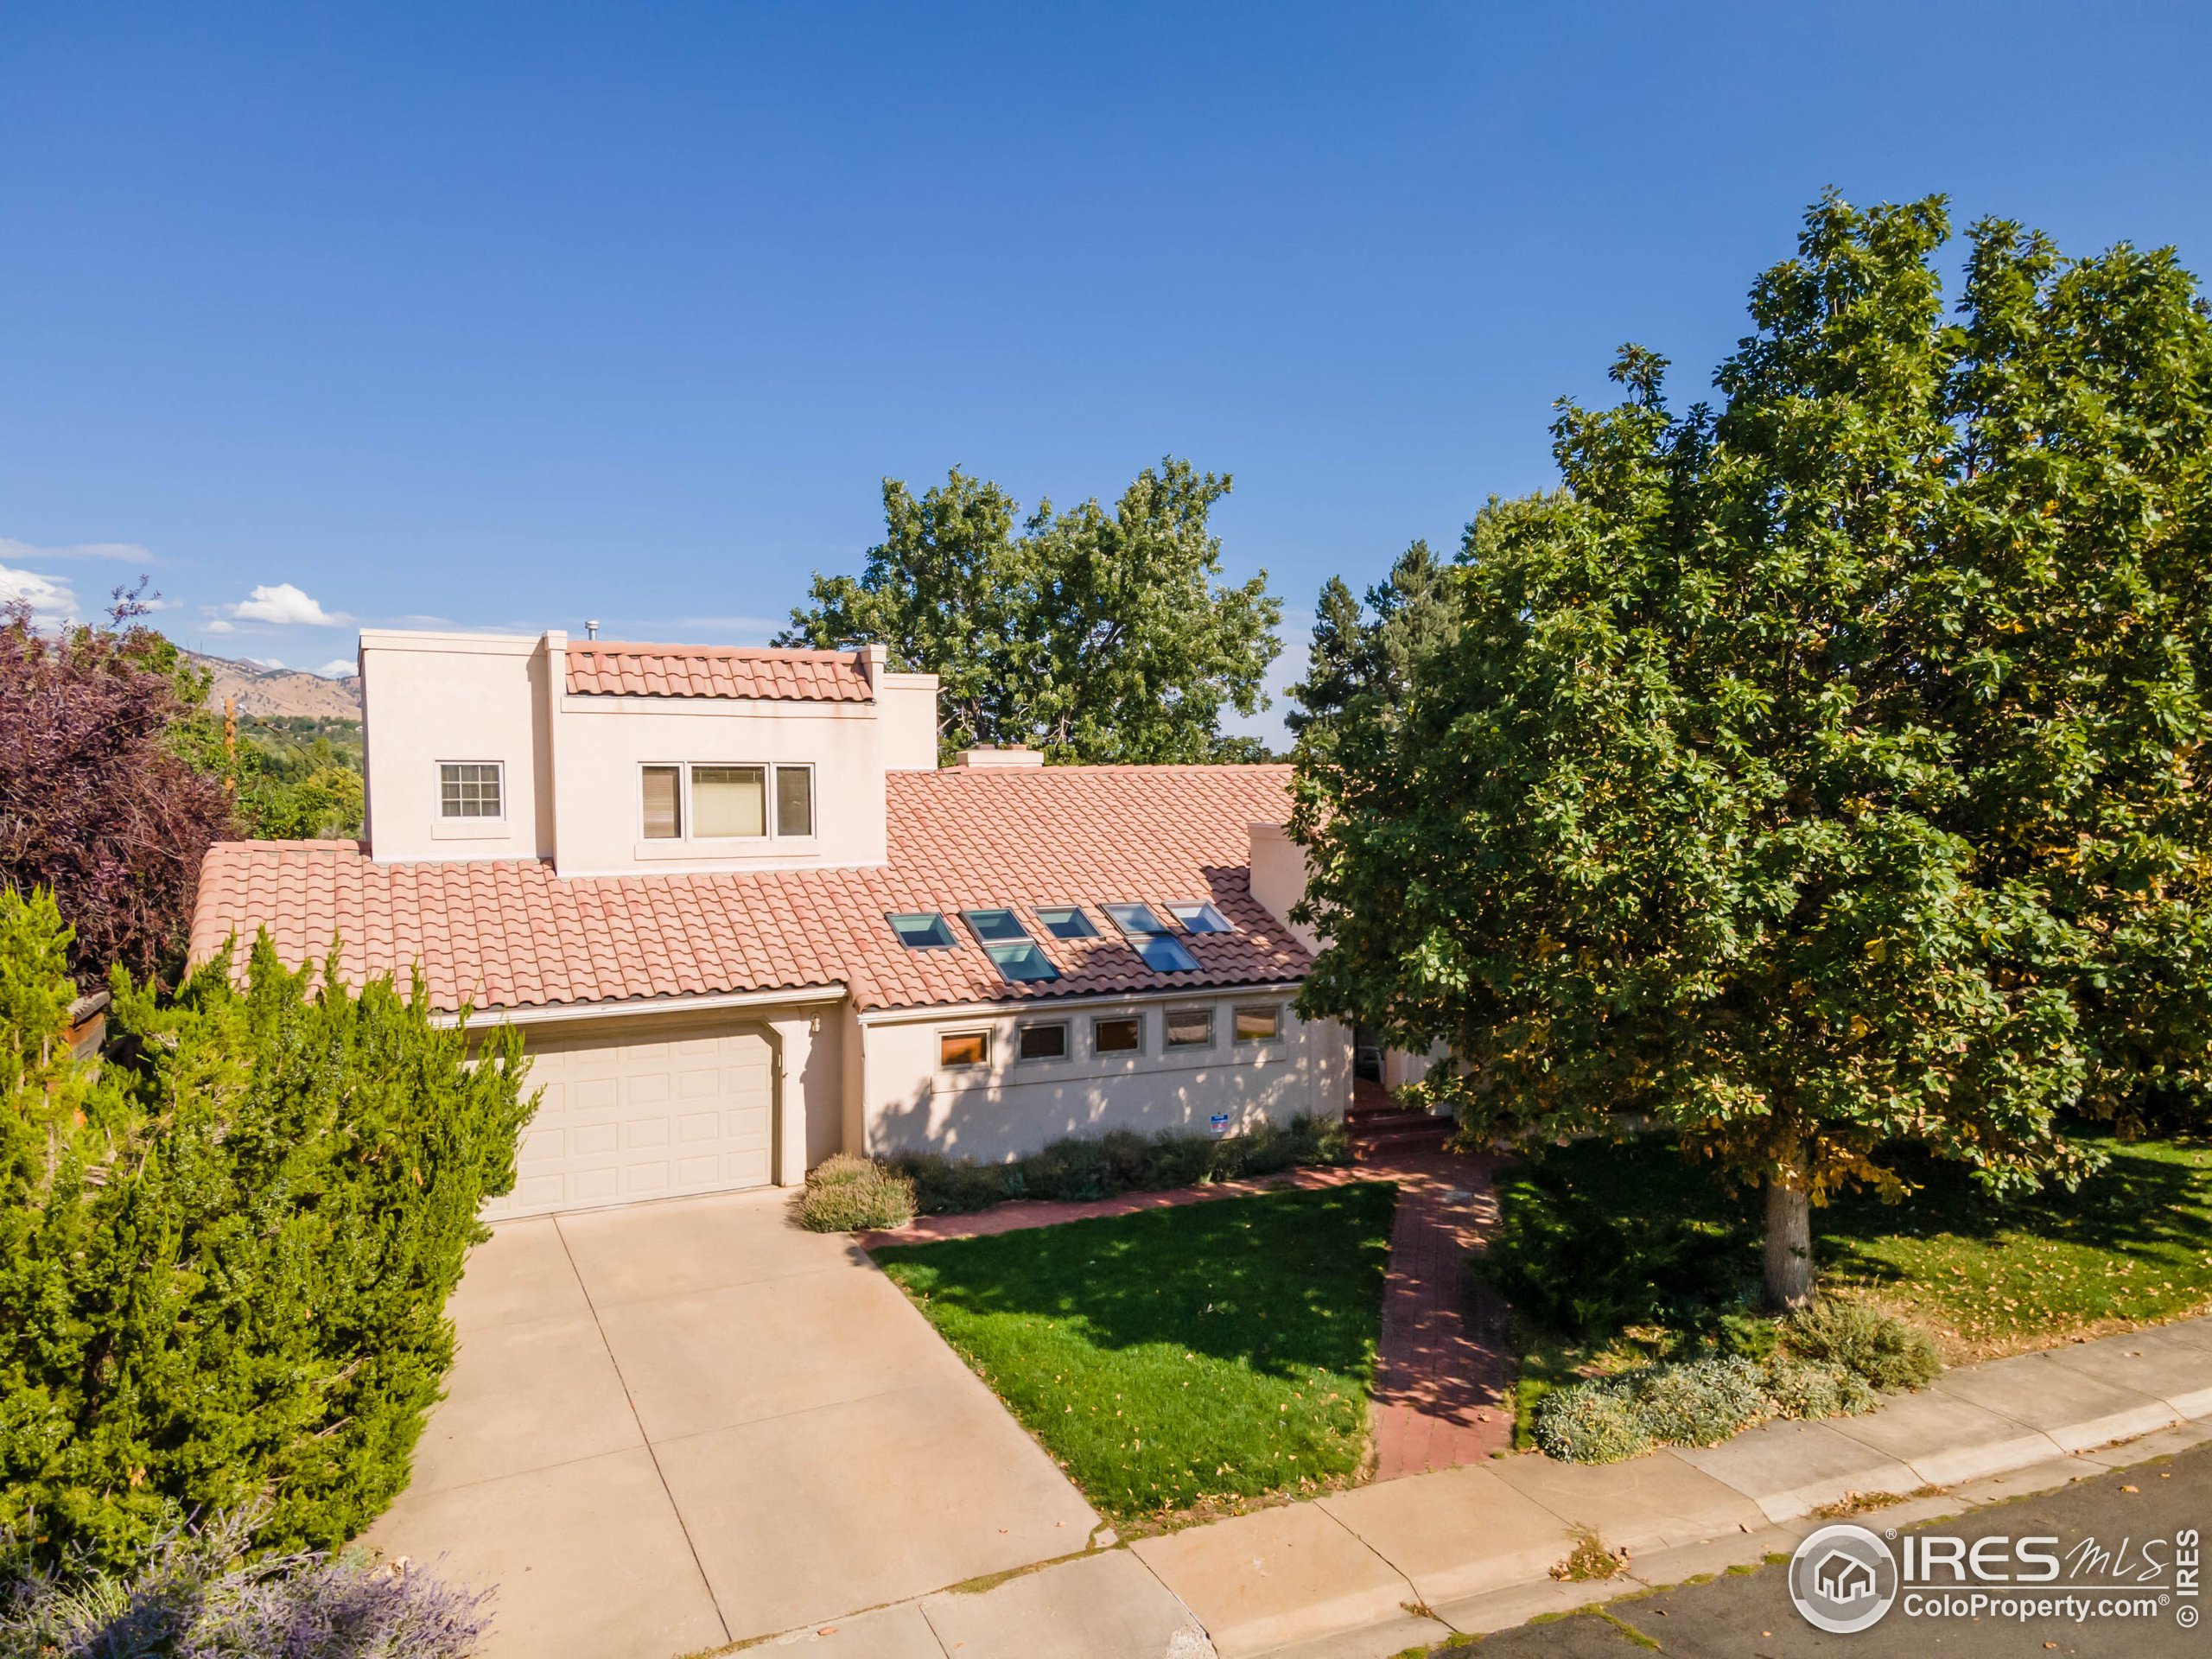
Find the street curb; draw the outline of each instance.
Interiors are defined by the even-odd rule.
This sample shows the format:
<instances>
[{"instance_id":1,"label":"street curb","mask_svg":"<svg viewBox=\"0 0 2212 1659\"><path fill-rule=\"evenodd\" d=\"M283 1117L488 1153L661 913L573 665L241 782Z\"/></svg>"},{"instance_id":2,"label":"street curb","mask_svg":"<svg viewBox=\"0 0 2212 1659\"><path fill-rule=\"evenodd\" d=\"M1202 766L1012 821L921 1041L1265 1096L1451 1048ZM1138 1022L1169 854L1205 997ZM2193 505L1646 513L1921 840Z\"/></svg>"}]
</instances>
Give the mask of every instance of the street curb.
<instances>
[{"instance_id":1,"label":"street curb","mask_svg":"<svg viewBox=\"0 0 2212 1659\"><path fill-rule=\"evenodd\" d=\"M1191 1618L1191 1644L1174 1650L1183 1659L1378 1659L1458 1634L1477 1636L1786 1554L1837 1504L1901 1526L2037 1493L2212 1441L2212 1317L1957 1370L1861 1417L1767 1424L1713 1448L1667 1449L1618 1465L1567 1465L1529 1454L1381 1483L1315 1502L1270 1508L1120 1546ZM1550 1517L1555 1538L1586 1528L1625 1560L1616 1578L1566 1582L1536 1573L1529 1544L1539 1515ZM1004 1649L969 1641L951 1659L1026 1659L1036 1644ZM764 1639L764 1647L815 1642L810 1630ZM1034 1569L1039 1578L1079 1567L1089 1555ZM1453 1539L1484 1541L1460 1559L1442 1547ZM1511 1525L1469 1525L1489 1505ZM832 1636L814 1649L830 1659L847 1652ZM1424 1605L1415 1587L1426 1584L1444 1601ZM2133 1384L2156 1376L2157 1393Z\"/></svg>"}]
</instances>

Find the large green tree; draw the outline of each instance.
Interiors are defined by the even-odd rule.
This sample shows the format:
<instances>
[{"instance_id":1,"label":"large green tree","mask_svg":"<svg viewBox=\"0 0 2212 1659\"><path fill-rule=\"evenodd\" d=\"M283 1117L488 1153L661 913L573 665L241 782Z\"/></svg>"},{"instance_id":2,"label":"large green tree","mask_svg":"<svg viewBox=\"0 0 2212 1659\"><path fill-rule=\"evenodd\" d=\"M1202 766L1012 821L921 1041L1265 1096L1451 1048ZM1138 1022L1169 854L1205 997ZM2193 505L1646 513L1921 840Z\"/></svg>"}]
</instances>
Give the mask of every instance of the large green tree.
<instances>
[{"instance_id":1,"label":"large green tree","mask_svg":"<svg viewBox=\"0 0 2212 1659\"><path fill-rule=\"evenodd\" d=\"M1025 521L1004 490L957 472L918 498L897 480L884 482L886 540L869 550L861 576L818 576L778 644L828 648L860 639L886 644L895 670L934 672L941 677L941 747L949 753L976 743L1029 744L1059 761L1191 761L1236 757L1243 747L1217 732L1224 708L1249 715L1265 706L1261 681L1279 650L1280 604L1267 593L1265 572L1237 587L1220 582L1220 545L1208 517L1231 482L1173 459L1141 473L1109 511L1093 499L1064 512L1045 500Z\"/></svg>"},{"instance_id":2,"label":"large green tree","mask_svg":"<svg viewBox=\"0 0 2212 1659\"><path fill-rule=\"evenodd\" d=\"M1864 212L1831 197L1808 213L1796 257L1769 270L1751 290L1753 331L1717 374L1717 402L1671 413L1656 355L1628 348L1613 372L1629 396L1609 410L1564 405L1554 432L1564 492L1486 511L1462 553L1457 639L1418 664L1401 713L1366 722L1301 771L1297 830L1313 856L1312 918L1332 939L1305 994L1306 1007L1380 1022L1411 1047L1443 1040L1462 1062L1435 1075L1477 1133L1602 1128L1643 1113L1766 1191L1768 1294L1790 1306L1811 1294L1808 1207L1846 1183L1898 1184L1885 1148L1906 1139L1971 1164L1999 1191L2079 1178L2087 1161L2062 1133L2064 1110L2125 1116L2153 1091L2202 1102L2212 1071L2212 815L2203 778L2212 646L2212 321L2173 255L2124 246L2078 261L2005 221L1974 226L1959 303L1947 315L1936 261L1950 231L1940 199Z\"/></svg>"},{"instance_id":3,"label":"large green tree","mask_svg":"<svg viewBox=\"0 0 2212 1659\"><path fill-rule=\"evenodd\" d=\"M1459 600L1450 567L1439 561L1425 540L1415 540L1395 563L1384 581L1368 588L1364 609L1340 576L1330 576L1319 594L1306 676L1288 691L1294 708L1285 715L1287 727L1306 750L1328 749L1343 728L1389 723L1403 706L1417 661L1448 644L1456 634Z\"/></svg>"}]
</instances>

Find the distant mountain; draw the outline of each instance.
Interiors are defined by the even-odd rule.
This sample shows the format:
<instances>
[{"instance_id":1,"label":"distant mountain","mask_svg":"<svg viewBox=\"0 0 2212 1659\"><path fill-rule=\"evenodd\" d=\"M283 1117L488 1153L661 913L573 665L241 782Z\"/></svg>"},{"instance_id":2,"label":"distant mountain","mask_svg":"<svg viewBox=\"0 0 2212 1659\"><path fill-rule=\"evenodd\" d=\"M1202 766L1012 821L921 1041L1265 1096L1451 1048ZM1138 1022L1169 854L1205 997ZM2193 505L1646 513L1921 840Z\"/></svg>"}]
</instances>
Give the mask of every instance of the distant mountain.
<instances>
[{"instance_id":1,"label":"distant mountain","mask_svg":"<svg viewBox=\"0 0 2212 1659\"><path fill-rule=\"evenodd\" d=\"M226 696L236 698L238 714L262 716L303 716L359 721L362 715L359 676L334 679L301 671L264 668L249 662L236 661L187 651L182 653L189 661L211 674L210 705L220 710Z\"/></svg>"}]
</instances>

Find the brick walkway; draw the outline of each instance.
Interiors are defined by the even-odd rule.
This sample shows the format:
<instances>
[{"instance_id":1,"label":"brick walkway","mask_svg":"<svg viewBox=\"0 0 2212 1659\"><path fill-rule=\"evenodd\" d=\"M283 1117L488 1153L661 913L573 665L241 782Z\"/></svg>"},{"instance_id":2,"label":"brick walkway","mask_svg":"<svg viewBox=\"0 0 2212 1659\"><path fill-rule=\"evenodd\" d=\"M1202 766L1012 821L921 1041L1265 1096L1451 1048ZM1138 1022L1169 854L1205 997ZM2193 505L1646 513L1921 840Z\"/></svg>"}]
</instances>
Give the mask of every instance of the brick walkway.
<instances>
[{"instance_id":1,"label":"brick walkway","mask_svg":"<svg viewBox=\"0 0 2212 1659\"><path fill-rule=\"evenodd\" d=\"M1284 1190L1313 1190L1367 1180L1390 1179L1400 1186L1379 1343L1372 1420L1378 1481L1479 1461L1511 1445L1511 1414L1503 1401L1508 1364L1503 1308L1491 1295L1465 1285L1463 1264L1467 1251L1497 1217L1489 1160L1425 1149L1388 1154L1353 1166L1297 1171L1271 1178L1080 1202L1016 1201L972 1215L920 1217L904 1228L861 1236L863 1248L995 1235L1084 1219Z\"/></svg>"},{"instance_id":2,"label":"brick walkway","mask_svg":"<svg viewBox=\"0 0 2212 1659\"><path fill-rule=\"evenodd\" d=\"M1467 1252L1497 1218L1490 1160L1426 1149L1377 1159L1359 1167L1400 1185L1372 1408L1377 1481L1480 1461L1511 1446L1512 1415L1503 1399L1509 1365L1503 1306L1493 1294L1467 1282L1463 1267Z\"/></svg>"}]
</instances>

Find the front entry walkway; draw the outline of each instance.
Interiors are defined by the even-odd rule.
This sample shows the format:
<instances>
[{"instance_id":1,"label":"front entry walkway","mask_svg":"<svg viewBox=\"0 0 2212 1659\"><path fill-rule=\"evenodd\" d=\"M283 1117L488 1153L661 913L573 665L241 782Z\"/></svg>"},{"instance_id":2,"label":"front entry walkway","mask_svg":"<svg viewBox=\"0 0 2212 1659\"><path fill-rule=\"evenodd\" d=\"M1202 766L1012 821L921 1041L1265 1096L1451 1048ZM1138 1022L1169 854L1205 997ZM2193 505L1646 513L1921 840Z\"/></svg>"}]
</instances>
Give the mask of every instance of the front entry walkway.
<instances>
[{"instance_id":1,"label":"front entry walkway","mask_svg":"<svg viewBox=\"0 0 2212 1659\"><path fill-rule=\"evenodd\" d=\"M1044 1453L851 1242L791 1229L773 1191L507 1224L474 1253L451 1308L461 1335L459 1360L418 1448L411 1485L368 1534L368 1542L463 1582L498 1586L489 1652L512 1659L659 1659L785 1630L1084 1550L1098 1518Z\"/></svg>"}]
</instances>

